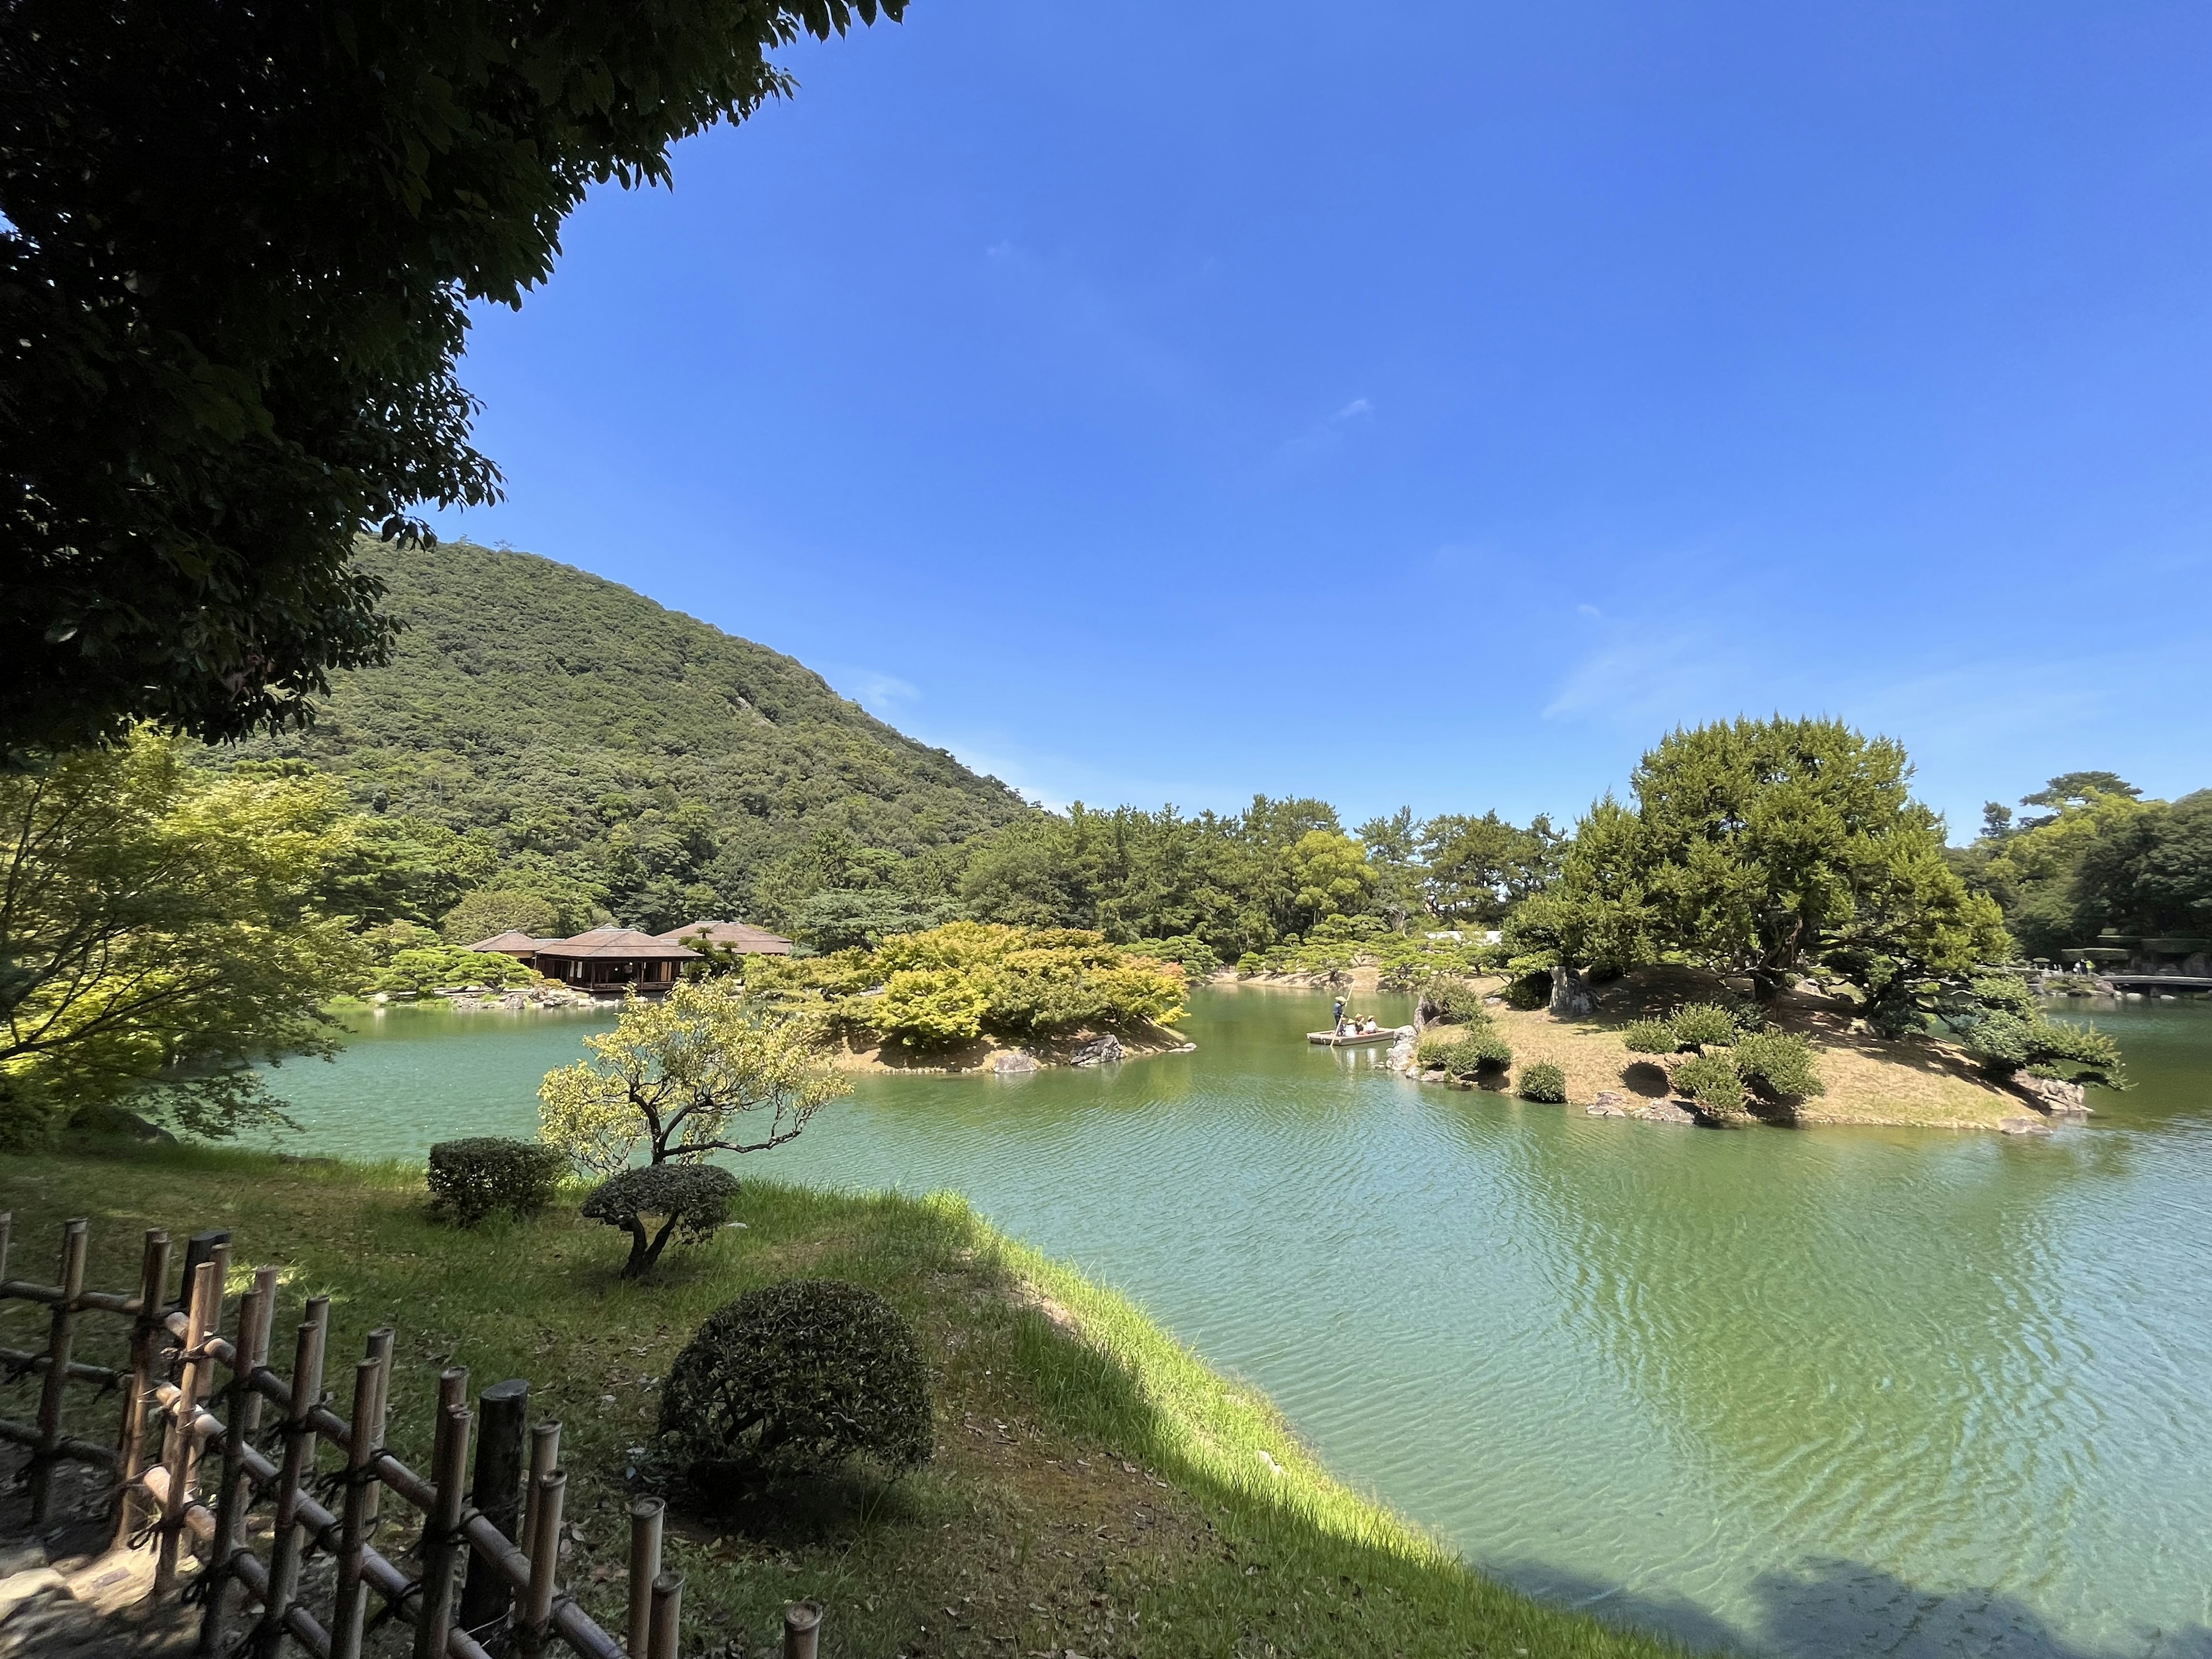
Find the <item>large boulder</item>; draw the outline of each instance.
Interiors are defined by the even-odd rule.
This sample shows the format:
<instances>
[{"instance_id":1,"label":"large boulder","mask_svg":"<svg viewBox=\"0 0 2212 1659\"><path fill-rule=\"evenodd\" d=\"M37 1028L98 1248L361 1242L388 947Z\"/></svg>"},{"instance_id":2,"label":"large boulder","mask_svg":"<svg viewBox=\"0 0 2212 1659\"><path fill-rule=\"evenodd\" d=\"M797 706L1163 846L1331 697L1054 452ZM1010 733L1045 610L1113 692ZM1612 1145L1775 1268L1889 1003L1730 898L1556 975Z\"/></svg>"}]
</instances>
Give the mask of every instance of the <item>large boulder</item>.
<instances>
[{"instance_id":1,"label":"large boulder","mask_svg":"<svg viewBox=\"0 0 2212 1659\"><path fill-rule=\"evenodd\" d=\"M1599 1092L1585 1109L1587 1115L1595 1117L1626 1117L1638 1115L1638 1108L1637 1097L1623 1091L1606 1090Z\"/></svg>"},{"instance_id":2,"label":"large boulder","mask_svg":"<svg viewBox=\"0 0 2212 1659\"><path fill-rule=\"evenodd\" d=\"M1680 1103L1670 1098L1653 1101L1639 1115L1644 1121L1685 1125L1691 1125L1698 1121L1695 1114Z\"/></svg>"},{"instance_id":3,"label":"large boulder","mask_svg":"<svg viewBox=\"0 0 2212 1659\"><path fill-rule=\"evenodd\" d=\"M1586 1018L1595 1012L1596 1000L1583 975L1572 968L1563 965L1553 970L1549 1011L1555 1018Z\"/></svg>"},{"instance_id":4,"label":"large boulder","mask_svg":"<svg viewBox=\"0 0 2212 1659\"><path fill-rule=\"evenodd\" d=\"M2085 1115L2089 1113L2084 1085L2054 1078L2034 1077L2024 1072L2015 1072L2008 1081L2010 1087L2042 1111L2062 1115Z\"/></svg>"},{"instance_id":5,"label":"large boulder","mask_svg":"<svg viewBox=\"0 0 2212 1659\"><path fill-rule=\"evenodd\" d=\"M1125 1056L1124 1048L1117 1036L1109 1034L1094 1039L1079 1047L1071 1057L1070 1064L1079 1067L1094 1066L1122 1060Z\"/></svg>"},{"instance_id":6,"label":"large boulder","mask_svg":"<svg viewBox=\"0 0 2212 1659\"><path fill-rule=\"evenodd\" d=\"M998 1054L994 1062L993 1069L995 1073L1004 1075L1033 1073L1039 1069L1039 1062L1035 1056L1024 1051L1018 1050Z\"/></svg>"}]
</instances>

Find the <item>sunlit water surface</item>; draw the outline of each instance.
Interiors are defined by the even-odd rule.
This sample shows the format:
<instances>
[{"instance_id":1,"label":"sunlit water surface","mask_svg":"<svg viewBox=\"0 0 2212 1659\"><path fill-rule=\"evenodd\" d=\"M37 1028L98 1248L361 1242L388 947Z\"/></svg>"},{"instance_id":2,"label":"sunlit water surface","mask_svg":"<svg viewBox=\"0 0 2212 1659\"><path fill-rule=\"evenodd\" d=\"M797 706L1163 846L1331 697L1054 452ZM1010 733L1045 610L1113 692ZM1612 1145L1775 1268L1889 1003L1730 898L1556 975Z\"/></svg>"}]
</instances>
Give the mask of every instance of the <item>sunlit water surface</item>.
<instances>
[{"instance_id":1,"label":"sunlit water surface","mask_svg":"<svg viewBox=\"0 0 2212 1659\"><path fill-rule=\"evenodd\" d=\"M790 1146L745 1165L815 1183L964 1192L997 1224L1124 1290L1217 1365L1262 1385L1339 1474L1445 1534L1473 1559L1536 1593L1688 1638L1797 1655L2212 1654L2212 1008L2133 1004L2094 1016L2124 1040L2139 1089L2095 1097L2092 1125L2035 1140L1917 1130L1678 1130L1406 1083L1382 1072L1375 1052L1311 1050L1298 1035L1327 1018L1325 997L1249 990L1200 994L1188 1024L1195 1054L1017 1079L870 1079ZM459 1133L532 1132L536 1080L609 1017L477 1014L398 1008L374 1017L335 1065L289 1065L276 1078L306 1128L297 1149L406 1158Z\"/></svg>"}]
</instances>

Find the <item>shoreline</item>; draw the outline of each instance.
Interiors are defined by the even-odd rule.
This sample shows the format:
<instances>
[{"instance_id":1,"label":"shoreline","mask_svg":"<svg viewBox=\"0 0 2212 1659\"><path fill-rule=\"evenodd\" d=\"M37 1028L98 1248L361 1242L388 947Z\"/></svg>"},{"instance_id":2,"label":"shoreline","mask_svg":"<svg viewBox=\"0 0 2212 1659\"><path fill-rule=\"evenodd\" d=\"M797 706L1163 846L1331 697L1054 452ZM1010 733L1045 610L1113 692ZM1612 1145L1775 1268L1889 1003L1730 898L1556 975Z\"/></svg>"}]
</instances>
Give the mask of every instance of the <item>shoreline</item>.
<instances>
[{"instance_id":1,"label":"shoreline","mask_svg":"<svg viewBox=\"0 0 2212 1659\"><path fill-rule=\"evenodd\" d=\"M673 1568L687 1572L686 1620L772 1652L787 1601L822 1601L836 1652L1224 1654L1261 1644L1307 1655L1522 1650L1575 1659L1682 1659L1680 1644L1534 1599L1472 1567L1431 1534L1330 1474L1266 1395L1217 1370L1128 1298L993 1227L956 1194L857 1194L749 1179L737 1204L743 1224L669 1257L647 1281L618 1281L623 1241L578 1215L571 1189L544 1216L462 1231L428 1216L419 1165L280 1163L266 1153L77 1146L0 1165L0 1187L27 1243L76 1215L93 1218L91 1284L127 1283L148 1224L186 1237L219 1212L238 1262L283 1264L282 1328L306 1295L331 1295L331 1352L355 1352L370 1328L396 1326L404 1366L392 1390L389 1444L412 1462L428 1448L440 1366L467 1365L479 1385L510 1375L531 1379L533 1410L566 1417L562 1457L577 1532L563 1550L563 1583L604 1628L622 1627L626 1552L620 1527L593 1522L665 1480L641 1467L632 1444L650 1434L661 1382L691 1331L738 1293L793 1277L840 1276L882 1294L914 1322L933 1375L935 1459L888 1487L861 1475L811 1486L805 1525L778 1511L741 1510L718 1522L678 1500L667 1531ZM105 1328L87 1358L106 1359Z\"/></svg>"},{"instance_id":2,"label":"shoreline","mask_svg":"<svg viewBox=\"0 0 2212 1659\"><path fill-rule=\"evenodd\" d=\"M1092 1066L1195 1050L1196 1045L1170 1026L1151 1024L1109 1030L1084 1029L1048 1037L1034 1037L1018 1043L987 1036L947 1048L884 1051L886 1044L846 1036L830 1050L833 1061L841 1070L877 1075L970 1076L975 1075L1018 1076L1047 1069Z\"/></svg>"},{"instance_id":3,"label":"shoreline","mask_svg":"<svg viewBox=\"0 0 2212 1659\"><path fill-rule=\"evenodd\" d=\"M2027 1090L1991 1081L1957 1048L1923 1037L1887 1040L1857 1028L1854 1007L1844 1000L1800 991L1785 994L1770 1011L1778 1028L1805 1037L1816 1052L1827 1092L1721 1126L1748 1127L1906 1127L2039 1134L2066 1116ZM1640 970L1599 988L1599 1012L1583 1019L1554 1019L1547 1010L1511 1010L1498 999L1505 981L1496 975L1469 977L1467 982L1482 993L1495 1029L1514 1049L1513 1076L1536 1060L1557 1064L1568 1078L1567 1099L1558 1109L1643 1121L1683 1122L1689 1115L1653 1060L1625 1050L1619 1032L1629 1021L1674 1001L1704 1000L1720 994L1713 983L1686 970ZM1337 988L1353 998L1378 995L1379 969L1355 967L1334 981L1324 975L1300 973L1237 977L1232 970L1208 978L1216 988L1324 992ZM1477 1092L1518 1095L1501 1079L1469 1085ZM1681 1109L1644 1118L1645 1110L1664 1103ZM1401 1074L1422 1081L1411 1065Z\"/></svg>"}]
</instances>

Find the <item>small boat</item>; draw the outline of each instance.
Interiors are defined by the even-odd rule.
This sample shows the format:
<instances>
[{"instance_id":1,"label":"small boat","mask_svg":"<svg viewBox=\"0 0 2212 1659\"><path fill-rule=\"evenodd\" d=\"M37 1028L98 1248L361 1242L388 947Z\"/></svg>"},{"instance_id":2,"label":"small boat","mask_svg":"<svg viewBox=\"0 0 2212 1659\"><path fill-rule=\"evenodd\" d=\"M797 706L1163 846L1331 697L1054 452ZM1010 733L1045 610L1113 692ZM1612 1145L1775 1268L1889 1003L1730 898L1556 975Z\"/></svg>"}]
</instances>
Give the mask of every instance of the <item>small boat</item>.
<instances>
[{"instance_id":1,"label":"small boat","mask_svg":"<svg viewBox=\"0 0 2212 1659\"><path fill-rule=\"evenodd\" d=\"M1372 1032L1358 1032L1340 1036L1333 1030L1313 1031L1307 1034L1310 1044L1333 1047L1358 1046L1394 1042L1400 1034L1396 1028L1382 1028Z\"/></svg>"}]
</instances>

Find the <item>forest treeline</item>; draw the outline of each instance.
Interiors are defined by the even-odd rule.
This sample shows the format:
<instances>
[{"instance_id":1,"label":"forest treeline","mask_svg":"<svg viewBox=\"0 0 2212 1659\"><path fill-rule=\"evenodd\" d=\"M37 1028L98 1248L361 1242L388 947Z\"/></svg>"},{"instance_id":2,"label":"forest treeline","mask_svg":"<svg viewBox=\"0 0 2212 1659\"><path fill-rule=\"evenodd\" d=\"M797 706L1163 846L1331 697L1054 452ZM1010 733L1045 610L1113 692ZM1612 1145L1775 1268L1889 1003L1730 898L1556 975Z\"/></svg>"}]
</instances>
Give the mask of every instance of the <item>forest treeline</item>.
<instances>
[{"instance_id":1,"label":"forest treeline","mask_svg":"<svg viewBox=\"0 0 2212 1659\"><path fill-rule=\"evenodd\" d=\"M271 1109L261 1060L331 1049L330 1000L380 984L451 983L459 947L507 925L550 933L608 917L649 927L716 913L783 925L817 952L863 951L955 921L1090 934L1194 975L1226 961L1247 969L1377 963L1405 984L1432 972L1504 971L1510 994L1572 1007L1578 987L1650 963L1685 963L1737 979L1768 999L1808 975L1857 996L1875 1024L1900 1031L1937 1020L2027 1064L2087 1062L2002 999L1984 965L2017 954L2059 956L2105 927L2186 943L2212 931L2212 790L2160 803L2108 774L2069 774L2030 798L2024 822L1996 810L1970 847L1947 848L1941 818L1911 797L1904 750L1829 720L1734 720L1670 733L1567 832L1491 813L1382 817L1349 828L1325 801L1258 797L1241 813L1016 807L1002 822L909 835L930 810L920 789L773 823L786 848L714 884L658 890L624 873L637 842L601 829L533 846L505 820L458 827L428 809L439 762L410 775L378 745L379 775L422 793L362 801L363 783L291 755L228 755L217 768L191 742L142 727L124 742L1 773L0 1139L21 1142L83 1107L116 1099L174 1124L213 1131ZM700 858L762 832L666 779L620 823L696 839Z\"/></svg>"},{"instance_id":2,"label":"forest treeline","mask_svg":"<svg viewBox=\"0 0 2212 1659\"><path fill-rule=\"evenodd\" d=\"M2212 932L2212 788L2199 789L2170 802L2144 799L2142 790L2107 770L2063 774L2021 800L2025 814L1996 801L1985 805L1981 832L1967 848L1954 852L1954 863L1971 888L1990 894L2003 909L2008 928L2023 954L2057 959L2111 933L2135 939L2159 938L2192 941L2203 951Z\"/></svg>"}]
</instances>

